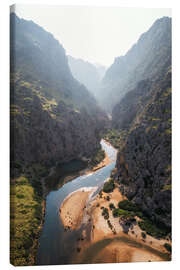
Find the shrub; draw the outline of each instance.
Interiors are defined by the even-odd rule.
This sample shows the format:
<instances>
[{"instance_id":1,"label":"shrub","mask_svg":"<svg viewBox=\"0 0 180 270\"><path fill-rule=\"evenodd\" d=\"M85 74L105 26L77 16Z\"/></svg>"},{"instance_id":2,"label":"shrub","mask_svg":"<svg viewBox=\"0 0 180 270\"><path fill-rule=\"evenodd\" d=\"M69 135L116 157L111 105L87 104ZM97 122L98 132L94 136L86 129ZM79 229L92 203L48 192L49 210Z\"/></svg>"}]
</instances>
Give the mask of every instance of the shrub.
<instances>
[{"instance_id":1,"label":"shrub","mask_svg":"<svg viewBox=\"0 0 180 270\"><path fill-rule=\"evenodd\" d=\"M135 214L132 212L117 208L116 208L114 209L113 210L113 216L116 217L133 218Z\"/></svg>"},{"instance_id":2,"label":"shrub","mask_svg":"<svg viewBox=\"0 0 180 270\"><path fill-rule=\"evenodd\" d=\"M14 168L21 169L22 167L21 163L19 162L14 162L13 166L14 164Z\"/></svg>"},{"instance_id":3,"label":"shrub","mask_svg":"<svg viewBox=\"0 0 180 270\"><path fill-rule=\"evenodd\" d=\"M160 239L158 238L162 238L166 236L167 232L164 228L164 230L159 228L154 224L147 218L143 218L145 219L143 221L139 221L138 224L140 228L144 231L146 231L146 233L154 237Z\"/></svg>"},{"instance_id":4,"label":"shrub","mask_svg":"<svg viewBox=\"0 0 180 270\"><path fill-rule=\"evenodd\" d=\"M111 203L110 202L109 207L111 210L114 209L115 209L115 207L113 203Z\"/></svg>"},{"instance_id":5,"label":"shrub","mask_svg":"<svg viewBox=\"0 0 180 270\"><path fill-rule=\"evenodd\" d=\"M130 201L128 200L122 200L124 201L120 201L118 204L118 206L121 210L122 209L130 211L137 212L140 210L138 206Z\"/></svg>"},{"instance_id":6,"label":"shrub","mask_svg":"<svg viewBox=\"0 0 180 270\"><path fill-rule=\"evenodd\" d=\"M28 179L24 176L20 176L17 180L16 178L16 185L28 185L29 183Z\"/></svg>"},{"instance_id":7,"label":"shrub","mask_svg":"<svg viewBox=\"0 0 180 270\"><path fill-rule=\"evenodd\" d=\"M113 227L110 221L111 220L107 220L108 225L111 230L112 230Z\"/></svg>"},{"instance_id":8,"label":"shrub","mask_svg":"<svg viewBox=\"0 0 180 270\"><path fill-rule=\"evenodd\" d=\"M24 195L22 194L16 194L16 197L19 199L23 199L24 197Z\"/></svg>"},{"instance_id":9,"label":"shrub","mask_svg":"<svg viewBox=\"0 0 180 270\"><path fill-rule=\"evenodd\" d=\"M139 212L134 213L137 214L135 215L141 218L143 218L143 213L138 211Z\"/></svg>"},{"instance_id":10,"label":"shrub","mask_svg":"<svg viewBox=\"0 0 180 270\"><path fill-rule=\"evenodd\" d=\"M156 208L155 211L155 213L159 215L163 215L164 213L163 209L161 208Z\"/></svg>"},{"instance_id":11,"label":"shrub","mask_svg":"<svg viewBox=\"0 0 180 270\"><path fill-rule=\"evenodd\" d=\"M141 235L144 240L146 237L146 233L142 232L141 231Z\"/></svg>"},{"instance_id":12,"label":"shrub","mask_svg":"<svg viewBox=\"0 0 180 270\"><path fill-rule=\"evenodd\" d=\"M105 182L103 189L103 190L105 193L109 193L113 191L115 187L114 181L111 179L107 182Z\"/></svg>"},{"instance_id":13,"label":"shrub","mask_svg":"<svg viewBox=\"0 0 180 270\"><path fill-rule=\"evenodd\" d=\"M171 252L172 250L172 248L170 244L169 243L165 243L164 246L168 252Z\"/></svg>"},{"instance_id":14,"label":"shrub","mask_svg":"<svg viewBox=\"0 0 180 270\"><path fill-rule=\"evenodd\" d=\"M100 198L102 198L102 189L99 193Z\"/></svg>"},{"instance_id":15,"label":"shrub","mask_svg":"<svg viewBox=\"0 0 180 270\"><path fill-rule=\"evenodd\" d=\"M127 135L127 131L126 130L108 129L110 130L106 130L106 132L103 136L103 138L110 142L114 147L118 149L122 144L122 142L123 142Z\"/></svg>"},{"instance_id":16,"label":"shrub","mask_svg":"<svg viewBox=\"0 0 180 270\"><path fill-rule=\"evenodd\" d=\"M118 204L118 207L121 209L126 210L134 213L132 214L135 215L141 218L143 218L143 213L141 212L139 207L134 203L128 200L122 200L124 201L120 201Z\"/></svg>"},{"instance_id":17,"label":"shrub","mask_svg":"<svg viewBox=\"0 0 180 270\"><path fill-rule=\"evenodd\" d=\"M109 217L108 209L107 208L103 208L102 215L103 217L104 215L104 219L108 219Z\"/></svg>"},{"instance_id":18,"label":"shrub","mask_svg":"<svg viewBox=\"0 0 180 270\"><path fill-rule=\"evenodd\" d=\"M167 185L166 184L163 188L163 190L171 190L172 188L171 184Z\"/></svg>"},{"instance_id":19,"label":"shrub","mask_svg":"<svg viewBox=\"0 0 180 270\"><path fill-rule=\"evenodd\" d=\"M25 210L21 210L20 213L23 214L23 215L29 213Z\"/></svg>"}]
</instances>

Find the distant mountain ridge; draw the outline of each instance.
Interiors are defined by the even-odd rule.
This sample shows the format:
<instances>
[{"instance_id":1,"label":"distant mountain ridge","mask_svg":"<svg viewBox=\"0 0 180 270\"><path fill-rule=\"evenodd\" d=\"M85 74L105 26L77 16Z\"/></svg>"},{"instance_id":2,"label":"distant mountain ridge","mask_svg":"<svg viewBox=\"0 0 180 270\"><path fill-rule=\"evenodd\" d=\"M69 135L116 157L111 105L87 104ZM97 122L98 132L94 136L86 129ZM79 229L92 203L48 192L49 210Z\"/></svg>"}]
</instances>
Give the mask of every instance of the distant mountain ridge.
<instances>
[{"instance_id":1,"label":"distant mountain ridge","mask_svg":"<svg viewBox=\"0 0 180 270\"><path fill-rule=\"evenodd\" d=\"M73 77L86 86L89 91L96 97L99 90L98 90L100 86L101 80L105 72L105 67L101 65L96 64L92 64L87 61L85 61L81 59L77 59L69 55L68 56L68 60L69 66L71 70Z\"/></svg>"},{"instance_id":2,"label":"distant mountain ridge","mask_svg":"<svg viewBox=\"0 0 180 270\"><path fill-rule=\"evenodd\" d=\"M126 93L134 88L139 81L146 79L156 78L156 71L164 73L164 68L171 64L171 18L167 17L164 17L156 21L147 32L141 35L137 43L132 46L132 47L124 56L116 57L114 63L108 68L102 81L102 85L100 90L98 94L98 100L103 107L110 111L121 99Z\"/></svg>"}]
</instances>

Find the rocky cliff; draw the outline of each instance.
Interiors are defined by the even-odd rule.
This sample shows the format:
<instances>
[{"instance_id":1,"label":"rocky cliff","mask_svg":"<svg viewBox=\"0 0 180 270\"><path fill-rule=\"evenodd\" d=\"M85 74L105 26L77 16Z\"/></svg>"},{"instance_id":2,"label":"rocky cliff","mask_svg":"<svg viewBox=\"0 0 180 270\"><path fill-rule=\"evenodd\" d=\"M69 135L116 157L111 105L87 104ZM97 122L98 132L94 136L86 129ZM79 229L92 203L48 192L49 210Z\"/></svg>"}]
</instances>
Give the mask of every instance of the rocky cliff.
<instances>
[{"instance_id":1,"label":"rocky cliff","mask_svg":"<svg viewBox=\"0 0 180 270\"><path fill-rule=\"evenodd\" d=\"M153 77L155 80L156 74L163 74L167 66L171 65L171 19L167 17L162 18L157 20L147 32L141 35L137 43L133 45L131 49L123 56L117 57L114 62L109 68L106 72L102 82L101 88L98 93L98 99L100 103L106 110L111 111L115 104L117 104L122 99L125 94L135 88L137 83L142 80L145 80Z\"/></svg>"},{"instance_id":2,"label":"rocky cliff","mask_svg":"<svg viewBox=\"0 0 180 270\"><path fill-rule=\"evenodd\" d=\"M138 83L135 89L125 95L119 104L113 109L113 124L117 129L126 130L126 134L119 150L116 164L117 172L114 176L119 183L120 189L127 197L138 205L151 220L160 226L164 226L170 230L171 224L171 67L167 67L164 74L156 73L156 79L152 80L145 80Z\"/></svg>"},{"instance_id":3,"label":"rocky cliff","mask_svg":"<svg viewBox=\"0 0 180 270\"><path fill-rule=\"evenodd\" d=\"M99 109L94 98L83 85L74 79L70 71L65 51L59 42L49 33L42 28L31 21L27 21L19 18L12 12L10 21L11 27L11 128L11 161L15 166L25 164L40 162L46 163L65 162L75 158L79 158L83 157L90 158L93 154L100 146L100 141L99 132L103 126L107 116Z\"/></svg>"}]
</instances>

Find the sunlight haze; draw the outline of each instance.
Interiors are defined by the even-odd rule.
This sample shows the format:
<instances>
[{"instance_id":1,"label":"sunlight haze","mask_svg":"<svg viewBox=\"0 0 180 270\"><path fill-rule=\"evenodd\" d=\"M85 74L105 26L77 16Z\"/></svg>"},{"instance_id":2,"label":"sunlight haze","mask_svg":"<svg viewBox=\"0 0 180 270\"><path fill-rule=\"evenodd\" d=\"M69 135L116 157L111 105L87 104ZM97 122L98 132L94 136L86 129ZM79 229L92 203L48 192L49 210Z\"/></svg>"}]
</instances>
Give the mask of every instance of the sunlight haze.
<instances>
[{"instance_id":1,"label":"sunlight haze","mask_svg":"<svg viewBox=\"0 0 180 270\"><path fill-rule=\"evenodd\" d=\"M92 63L98 63L108 67L114 62L114 58L125 54L138 39L143 32L147 31L156 20L164 16L171 16L171 9L148 8L144 8L98 7L68 7L40 5L27 5L21 4L15 6L15 11L18 16L27 20L31 20L41 26L46 30L54 35L64 47L66 53L76 58L80 58L88 61Z\"/></svg>"}]
</instances>

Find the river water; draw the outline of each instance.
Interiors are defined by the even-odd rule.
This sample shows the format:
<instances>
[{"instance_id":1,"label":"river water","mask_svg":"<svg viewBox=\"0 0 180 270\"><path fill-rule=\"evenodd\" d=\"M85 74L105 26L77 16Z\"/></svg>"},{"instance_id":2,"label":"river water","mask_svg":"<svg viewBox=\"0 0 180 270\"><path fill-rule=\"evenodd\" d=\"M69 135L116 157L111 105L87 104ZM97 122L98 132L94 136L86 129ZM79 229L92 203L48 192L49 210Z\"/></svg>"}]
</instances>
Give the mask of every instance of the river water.
<instances>
[{"instance_id":1,"label":"river water","mask_svg":"<svg viewBox=\"0 0 180 270\"><path fill-rule=\"evenodd\" d=\"M117 151L111 146L102 140L101 143L102 147L105 151L112 162L108 165L91 174L78 177L71 181L65 184L56 191L51 191L48 195L46 199L46 209L45 220L39 241L39 245L36 262L37 265L46 265L71 264L71 256L74 251L74 245L77 240L78 232L65 232L61 220L59 216L59 208L62 202L70 193L79 189L83 187L98 187L98 190L94 193L98 193L102 187L105 180L109 177L112 170L115 166L116 157Z\"/></svg>"}]
</instances>

